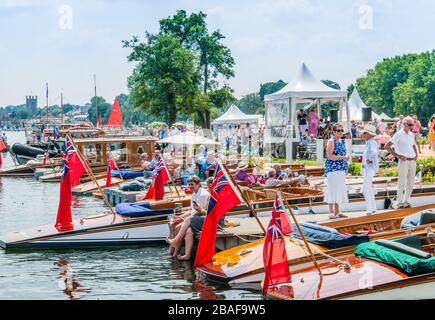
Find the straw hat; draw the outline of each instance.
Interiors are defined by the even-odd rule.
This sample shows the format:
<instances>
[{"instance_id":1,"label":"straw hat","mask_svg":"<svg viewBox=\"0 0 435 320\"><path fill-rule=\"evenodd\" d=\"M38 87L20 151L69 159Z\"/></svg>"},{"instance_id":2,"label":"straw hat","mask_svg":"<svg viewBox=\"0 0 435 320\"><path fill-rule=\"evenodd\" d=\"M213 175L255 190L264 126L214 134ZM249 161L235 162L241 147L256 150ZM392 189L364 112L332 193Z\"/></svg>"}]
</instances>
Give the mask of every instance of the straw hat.
<instances>
[{"instance_id":1,"label":"straw hat","mask_svg":"<svg viewBox=\"0 0 435 320\"><path fill-rule=\"evenodd\" d=\"M238 167L237 165L238 170L243 170L248 168L247 164L243 161L242 161L238 163Z\"/></svg>"},{"instance_id":2,"label":"straw hat","mask_svg":"<svg viewBox=\"0 0 435 320\"><path fill-rule=\"evenodd\" d=\"M374 136L378 135L377 134L376 131L376 127L374 125L368 124L367 124L362 131L362 133L365 133L366 132Z\"/></svg>"}]
</instances>

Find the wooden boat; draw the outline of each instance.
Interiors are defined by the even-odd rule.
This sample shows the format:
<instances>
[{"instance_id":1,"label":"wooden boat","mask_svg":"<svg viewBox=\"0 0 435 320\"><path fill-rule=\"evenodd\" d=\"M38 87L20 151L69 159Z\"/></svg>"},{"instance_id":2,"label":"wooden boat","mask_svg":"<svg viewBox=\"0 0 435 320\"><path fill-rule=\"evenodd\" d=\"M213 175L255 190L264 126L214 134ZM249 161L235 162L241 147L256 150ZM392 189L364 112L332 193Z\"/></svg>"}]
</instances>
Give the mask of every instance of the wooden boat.
<instances>
[{"instance_id":1,"label":"wooden boat","mask_svg":"<svg viewBox=\"0 0 435 320\"><path fill-rule=\"evenodd\" d=\"M237 287L246 287L259 289L259 283L264 279L263 258L263 238L256 241L226 250L220 252L215 255L212 262L198 268L197 269L198 274L204 279L220 282L224 282ZM373 241L373 240L393 238L409 234L410 230L401 229L400 225L403 219L408 216L426 210L433 210L434 216L432 223L416 226L412 232L418 234L422 232L429 226L435 226L435 205L431 204L422 207L394 210L380 214L355 218L344 219L337 221L330 221L319 225L335 229L337 233L344 234L355 235L354 240L357 241L362 240L356 235L365 234L369 236L363 240ZM289 266L301 266L311 261L306 257L307 252L303 245L302 240L286 236L286 247ZM336 248L327 247L316 244L312 241L308 243L313 252L317 252L316 259L325 259L324 253L336 257L351 253L355 245L338 246L338 244L333 244ZM346 239L343 244L348 244L350 239Z\"/></svg>"},{"instance_id":2,"label":"wooden boat","mask_svg":"<svg viewBox=\"0 0 435 320\"><path fill-rule=\"evenodd\" d=\"M51 225L34 228L13 233L6 235L0 242L0 246L6 249L23 248L61 248L112 246L121 246L157 243L165 243L166 239L169 235L167 225L169 216L173 213L173 209L178 202L185 207L190 205L190 195L180 194L180 199L176 194L166 195L164 200L152 202L151 205L153 211L150 215L141 217L128 218L118 215L104 214L73 221L71 231L59 231ZM231 212L227 214L230 216L248 216L249 212L245 206L238 206Z\"/></svg>"},{"instance_id":3,"label":"wooden boat","mask_svg":"<svg viewBox=\"0 0 435 320\"><path fill-rule=\"evenodd\" d=\"M388 241L362 244L356 248L354 254L344 256L340 261L332 260L319 264L321 275L316 268L309 266L292 270L292 282L270 288L267 292L267 298L275 300L285 300L356 299L360 300L365 299L374 300L435 299L435 234L430 232ZM418 241L418 245L410 243Z\"/></svg>"},{"instance_id":4,"label":"wooden boat","mask_svg":"<svg viewBox=\"0 0 435 320\"><path fill-rule=\"evenodd\" d=\"M41 168L52 168L61 164L61 159L55 158L45 163L41 160L34 160L28 161L27 165L21 165L15 166L10 168L0 169L0 176L9 177L32 177L34 174L36 169Z\"/></svg>"},{"instance_id":5,"label":"wooden boat","mask_svg":"<svg viewBox=\"0 0 435 320\"><path fill-rule=\"evenodd\" d=\"M141 171L140 165L141 161L140 154L147 153L150 157L154 152L156 138L137 136L130 136L112 137L109 136L105 137L78 139L75 142L81 153L88 159L90 167L95 174L101 173L105 173L107 169L107 156L108 152L111 152L120 168L126 166L131 167L131 171ZM60 181L61 174L58 172L42 176L38 179L42 182L53 182Z\"/></svg>"}]
</instances>

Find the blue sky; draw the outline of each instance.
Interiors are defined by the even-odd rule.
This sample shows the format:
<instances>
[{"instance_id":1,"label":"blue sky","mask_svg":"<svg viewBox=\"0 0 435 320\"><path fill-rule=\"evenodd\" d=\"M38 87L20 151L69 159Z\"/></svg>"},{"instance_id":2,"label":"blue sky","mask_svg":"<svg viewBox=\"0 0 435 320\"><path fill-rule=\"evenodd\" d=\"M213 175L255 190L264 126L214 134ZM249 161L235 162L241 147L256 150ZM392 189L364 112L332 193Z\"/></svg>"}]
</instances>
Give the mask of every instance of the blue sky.
<instances>
[{"instance_id":1,"label":"blue sky","mask_svg":"<svg viewBox=\"0 0 435 320\"><path fill-rule=\"evenodd\" d=\"M0 106L24 103L26 94L38 95L40 107L45 104L45 81L50 85L50 104L59 103L60 91L64 93L67 102L85 104L93 95L93 73L97 74L98 93L111 102L118 93L127 93L126 79L133 69L126 59L129 51L122 48L121 40L130 39L132 35L142 36L145 30L155 33L158 29L158 21L175 13L177 9L184 9L190 12L202 10L208 15L207 20L210 30L220 29L227 38L223 41L231 50L236 63L234 78L229 82L238 97L258 90L260 83L282 79L289 82L299 69L301 62L305 62L318 79L332 79L345 88L385 57L434 49L434 31L432 19L435 15L435 0L369 0L365 1L341 0L183 0L175 1L115 0L0 0Z\"/></svg>"}]
</instances>

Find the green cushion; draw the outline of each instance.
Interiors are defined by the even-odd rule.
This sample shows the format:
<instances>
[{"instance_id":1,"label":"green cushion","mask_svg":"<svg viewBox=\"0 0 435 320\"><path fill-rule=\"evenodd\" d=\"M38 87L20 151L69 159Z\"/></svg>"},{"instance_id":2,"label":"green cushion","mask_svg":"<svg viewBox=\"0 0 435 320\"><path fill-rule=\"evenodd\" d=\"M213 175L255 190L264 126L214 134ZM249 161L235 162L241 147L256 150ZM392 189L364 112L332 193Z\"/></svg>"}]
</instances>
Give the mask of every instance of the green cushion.
<instances>
[{"instance_id":1,"label":"green cushion","mask_svg":"<svg viewBox=\"0 0 435 320\"><path fill-rule=\"evenodd\" d=\"M399 242L387 240L378 240L374 243L400 252L414 256L418 258L425 259L429 258L432 256L430 254L426 252L412 247Z\"/></svg>"},{"instance_id":2,"label":"green cushion","mask_svg":"<svg viewBox=\"0 0 435 320\"><path fill-rule=\"evenodd\" d=\"M354 255L384 263L397 268L403 272L412 275L422 274L435 272L435 257L426 258L424 259L396 250L380 245L375 242L368 242L359 245L354 251Z\"/></svg>"}]
</instances>

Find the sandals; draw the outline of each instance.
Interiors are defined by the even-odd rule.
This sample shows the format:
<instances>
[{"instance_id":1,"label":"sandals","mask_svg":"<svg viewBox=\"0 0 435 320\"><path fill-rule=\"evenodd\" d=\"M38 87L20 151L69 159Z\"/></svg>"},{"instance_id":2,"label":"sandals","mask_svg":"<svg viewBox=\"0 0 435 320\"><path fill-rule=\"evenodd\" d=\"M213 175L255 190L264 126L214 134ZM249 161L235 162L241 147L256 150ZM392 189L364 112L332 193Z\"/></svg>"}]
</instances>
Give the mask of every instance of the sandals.
<instances>
[{"instance_id":1,"label":"sandals","mask_svg":"<svg viewBox=\"0 0 435 320\"><path fill-rule=\"evenodd\" d=\"M349 217L343 214L344 213L340 213L336 215L335 214L331 214L329 215L329 219L334 219L343 218L347 218Z\"/></svg>"}]
</instances>

